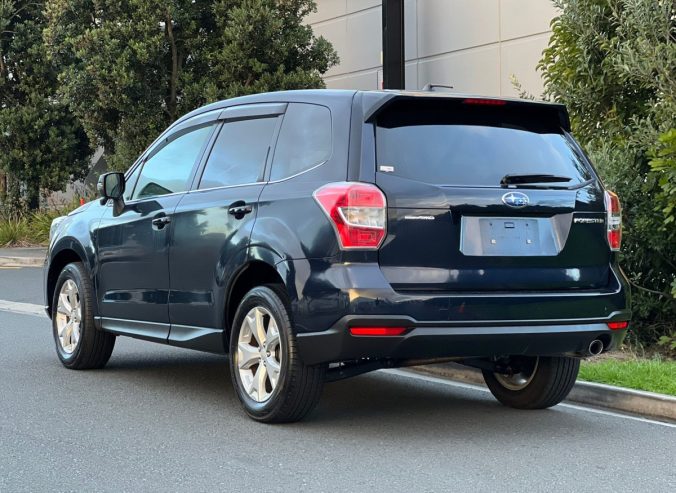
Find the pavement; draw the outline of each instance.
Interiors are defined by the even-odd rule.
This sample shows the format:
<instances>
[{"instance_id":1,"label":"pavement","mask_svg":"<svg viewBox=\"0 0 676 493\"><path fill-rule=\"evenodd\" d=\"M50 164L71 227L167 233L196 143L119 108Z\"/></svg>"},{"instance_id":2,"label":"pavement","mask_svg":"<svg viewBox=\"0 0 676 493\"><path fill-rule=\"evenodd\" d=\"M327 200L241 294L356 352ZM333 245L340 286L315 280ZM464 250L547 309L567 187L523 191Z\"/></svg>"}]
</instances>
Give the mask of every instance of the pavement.
<instances>
[{"instance_id":1,"label":"pavement","mask_svg":"<svg viewBox=\"0 0 676 493\"><path fill-rule=\"evenodd\" d=\"M47 491L378 491L635 491L668 492L676 490L676 425L566 403L544 411L520 411L501 407L483 387L401 370L385 370L326 385L319 407L303 422L286 425L255 424L244 415L232 389L226 358L120 337L106 369L80 372L63 369L56 356L47 317L14 311L13 307L42 305L40 271L34 268L0 269L0 300L7 302L0 310L0 483L0 492Z\"/></svg>"},{"instance_id":2,"label":"pavement","mask_svg":"<svg viewBox=\"0 0 676 493\"><path fill-rule=\"evenodd\" d=\"M46 255L47 249L43 247L12 247L10 248L0 248L0 257L10 257L33 258L38 258L43 261Z\"/></svg>"},{"instance_id":3,"label":"pavement","mask_svg":"<svg viewBox=\"0 0 676 493\"><path fill-rule=\"evenodd\" d=\"M0 248L0 267L39 267L43 265L47 253L47 249L42 247L30 247L20 248L15 247L11 248Z\"/></svg>"}]
</instances>

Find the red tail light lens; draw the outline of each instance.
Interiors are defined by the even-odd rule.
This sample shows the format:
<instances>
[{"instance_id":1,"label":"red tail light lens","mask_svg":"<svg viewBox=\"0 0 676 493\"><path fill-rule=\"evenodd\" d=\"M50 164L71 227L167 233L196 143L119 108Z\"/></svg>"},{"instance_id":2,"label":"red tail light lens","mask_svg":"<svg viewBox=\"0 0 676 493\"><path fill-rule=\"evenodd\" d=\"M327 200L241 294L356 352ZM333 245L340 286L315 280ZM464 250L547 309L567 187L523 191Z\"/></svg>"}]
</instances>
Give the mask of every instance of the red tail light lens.
<instances>
[{"instance_id":1,"label":"red tail light lens","mask_svg":"<svg viewBox=\"0 0 676 493\"><path fill-rule=\"evenodd\" d=\"M614 192L606 191L605 194L605 202L607 217L606 223L607 225L607 237L609 246L612 251L619 251L621 246L622 234L622 227L621 206L619 198Z\"/></svg>"},{"instance_id":2,"label":"red tail light lens","mask_svg":"<svg viewBox=\"0 0 676 493\"><path fill-rule=\"evenodd\" d=\"M386 234L386 198L380 189L371 184L351 182L340 182L325 185L314 192L314 196L321 207L331 220L335 228L342 249L375 249L379 248Z\"/></svg>"},{"instance_id":3,"label":"red tail light lens","mask_svg":"<svg viewBox=\"0 0 676 493\"><path fill-rule=\"evenodd\" d=\"M625 329L629 326L627 321L620 321L618 322L608 322L607 325L611 330L618 330Z\"/></svg>"},{"instance_id":4,"label":"red tail light lens","mask_svg":"<svg viewBox=\"0 0 676 493\"><path fill-rule=\"evenodd\" d=\"M401 335L406 331L406 327L351 327L350 330L350 334L354 336L397 336Z\"/></svg>"}]
</instances>

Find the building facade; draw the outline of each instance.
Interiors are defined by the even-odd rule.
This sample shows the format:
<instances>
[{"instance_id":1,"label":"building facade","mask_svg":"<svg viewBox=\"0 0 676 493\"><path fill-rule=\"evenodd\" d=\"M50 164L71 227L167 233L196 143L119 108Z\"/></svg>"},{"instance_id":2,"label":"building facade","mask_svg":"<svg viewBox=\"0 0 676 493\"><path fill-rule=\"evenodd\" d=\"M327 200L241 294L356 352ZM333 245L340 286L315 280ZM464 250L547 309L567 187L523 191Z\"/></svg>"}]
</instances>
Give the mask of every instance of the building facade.
<instances>
[{"instance_id":1,"label":"building facade","mask_svg":"<svg viewBox=\"0 0 676 493\"><path fill-rule=\"evenodd\" d=\"M538 98L542 95L542 77L535 68L550 37L550 22L557 13L550 0L405 0L405 69L407 89L420 89L429 83L453 86L455 91L497 96L514 96L518 94L512 81L517 80L522 89ZM381 0L317 0L318 11L307 18L315 33L331 41L341 60L339 65L331 69L324 77L328 88L373 89L380 88L382 80Z\"/></svg>"}]
</instances>

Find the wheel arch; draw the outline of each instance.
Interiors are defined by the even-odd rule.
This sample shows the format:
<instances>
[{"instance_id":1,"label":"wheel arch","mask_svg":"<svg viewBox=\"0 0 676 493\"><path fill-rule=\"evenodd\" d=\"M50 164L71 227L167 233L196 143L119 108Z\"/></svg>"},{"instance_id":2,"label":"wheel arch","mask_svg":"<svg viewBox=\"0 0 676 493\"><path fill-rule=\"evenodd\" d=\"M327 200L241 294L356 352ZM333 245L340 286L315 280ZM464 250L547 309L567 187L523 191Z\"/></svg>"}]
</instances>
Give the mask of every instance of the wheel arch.
<instances>
[{"instance_id":1,"label":"wheel arch","mask_svg":"<svg viewBox=\"0 0 676 493\"><path fill-rule=\"evenodd\" d=\"M52 251L50 255L50 261L46 277L46 300L45 300L49 315L51 316L54 292L57 280L64 267L69 264L75 262L81 262L91 277L91 271L84 249L78 242L73 239L65 239L61 242Z\"/></svg>"},{"instance_id":2,"label":"wheel arch","mask_svg":"<svg viewBox=\"0 0 676 493\"><path fill-rule=\"evenodd\" d=\"M235 275L226 296L224 334L227 343L236 311L241 301L248 291L257 286L268 284L278 284L284 287L285 292L289 295L289 299L292 303L295 298L295 291L293 287L293 283L289 281L290 275L287 262L281 261L276 263L270 262L271 258L252 257Z\"/></svg>"}]
</instances>

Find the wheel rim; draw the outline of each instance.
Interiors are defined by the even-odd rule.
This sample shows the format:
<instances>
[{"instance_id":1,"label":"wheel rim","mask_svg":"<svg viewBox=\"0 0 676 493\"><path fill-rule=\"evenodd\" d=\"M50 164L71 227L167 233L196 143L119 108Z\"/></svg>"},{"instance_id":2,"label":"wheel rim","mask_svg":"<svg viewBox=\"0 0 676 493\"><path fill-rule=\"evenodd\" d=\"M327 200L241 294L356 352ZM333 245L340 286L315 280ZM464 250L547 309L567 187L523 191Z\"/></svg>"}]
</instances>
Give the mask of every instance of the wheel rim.
<instances>
[{"instance_id":1,"label":"wheel rim","mask_svg":"<svg viewBox=\"0 0 676 493\"><path fill-rule=\"evenodd\" d=\"M535 357L529 364L528 362L523 365L521 371L517 373L509 374L494 373L495 378L501 385L507 389L516 391L525 389L532 381L537 371L539 361L539 357Z\"/></svg>"},{"instance_id":2,"label":"wheel rim","mask_svg":"<svg viewBox=\"0 0 676 493\"><path fill-rule=\"evenodd\" d=\"M250 398L259 403L267 401L274 391L278 384L283 356L280 342L279 329L275 319L265 307L257 306L249 311L242 322L239 332L236 356L236 365L240 380L245 391Z\"/></svg>"},{"instance_id":3,"label":"wheel rim","mask_svg":"<svg viewBox=\"0 0 676 493\"><path fill-rule=\"evenodd\" d=\"M79 342L81 334L81 323L82 313L81 302L78 289L74 281L68 279L62 286L58 297L56 318L57 338L59 344L64 353L71 354L75 351Z\"/></svg>"}]
</instances>

